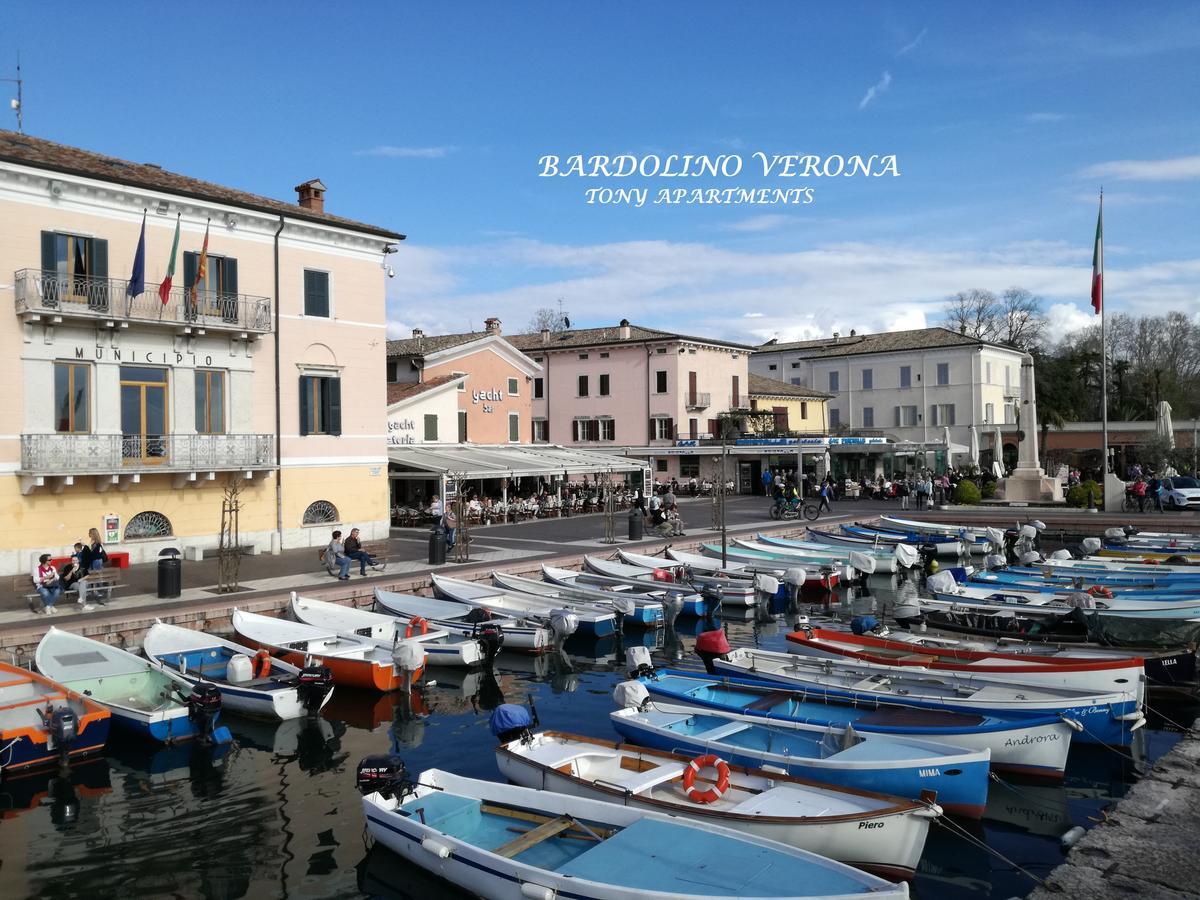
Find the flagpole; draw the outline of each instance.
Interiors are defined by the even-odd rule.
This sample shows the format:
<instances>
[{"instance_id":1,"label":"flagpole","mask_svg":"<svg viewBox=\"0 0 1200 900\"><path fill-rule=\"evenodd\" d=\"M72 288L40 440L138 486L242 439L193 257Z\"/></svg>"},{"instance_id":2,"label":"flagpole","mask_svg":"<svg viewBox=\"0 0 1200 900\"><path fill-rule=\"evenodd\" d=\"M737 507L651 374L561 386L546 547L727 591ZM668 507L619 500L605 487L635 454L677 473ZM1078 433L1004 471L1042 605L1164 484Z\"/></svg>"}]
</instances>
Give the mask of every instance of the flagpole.
<instances>
[{"instance_id":1,"label":"flagpole","mask_svg":"<svg viewBox=\"0 0 1200 900\"><path fill-rule=\"evenodd\" d=\"M1104 295L1105 286L1102 274L1101 287L1101 350L1102 364L1101 393L1103 473L1107 476L1110 470L1109 461L1108 419L1107 402L1107 354L1105 325L1106 299ZM1100 272L1104 273L1103 259L1104 245L1102 227L1103 199L1103 191L1101 187L1100 196L1100 209L1101 235L1099 251Z\"/></svg>"}]
</instances>

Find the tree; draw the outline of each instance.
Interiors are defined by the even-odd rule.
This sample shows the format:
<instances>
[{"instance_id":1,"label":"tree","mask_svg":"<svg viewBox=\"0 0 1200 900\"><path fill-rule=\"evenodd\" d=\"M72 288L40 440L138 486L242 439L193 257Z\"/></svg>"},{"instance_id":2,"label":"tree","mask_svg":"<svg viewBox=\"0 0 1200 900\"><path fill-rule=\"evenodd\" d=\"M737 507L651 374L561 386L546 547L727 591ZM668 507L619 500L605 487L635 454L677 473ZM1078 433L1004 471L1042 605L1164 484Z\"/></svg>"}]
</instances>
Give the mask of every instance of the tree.
<instances>
[{"instance_id":1,"label":"tree","mask_svg":"<svg viewBox=\"0 0 1200 900\"><path fill-rule=\"evenodd\" d=\"M1020 350L1029 351L1042 345L1047 325L1042 299L1023 288L1015 286L1007 289L998 298L988 290L975 288L960 292L947 299L946 313L943 323L947 328L980 340L1005 344Z\"/></svg>"},{"instance_id":2,"label":"tree","mask_svg":"<svg viewBox=\"0 0 1200 900\"><path fill-rule=\"evenodd\" d=\"M1000 310L996 297L989 291L982 289L970 289L958 293L947 299L947 309L943 323L947 328L980 340L992 340Z\"/></svg>"},{"instance_id":3,"label":"tree","mask_svg":"<svg viewBox=\"0 0 1200 900\"><path fill-rule=\"evenodd\" d=\"M534 334L539 333L543 330L548 330L553 333L557 333L567 330L569 319L562 310L549 307L535 309L523 333Z\"/></svg>"}]
</instances>

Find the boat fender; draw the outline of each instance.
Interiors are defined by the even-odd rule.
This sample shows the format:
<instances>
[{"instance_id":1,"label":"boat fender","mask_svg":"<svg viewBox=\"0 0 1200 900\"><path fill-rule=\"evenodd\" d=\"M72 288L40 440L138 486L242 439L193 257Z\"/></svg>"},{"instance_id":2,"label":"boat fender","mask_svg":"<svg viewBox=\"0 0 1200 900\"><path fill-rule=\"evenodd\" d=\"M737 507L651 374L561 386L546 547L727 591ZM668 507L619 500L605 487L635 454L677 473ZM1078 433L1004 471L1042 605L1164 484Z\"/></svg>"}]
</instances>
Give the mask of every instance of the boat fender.
<instances>
[{"instance_id":1,"label":"boat fender","mask_svg":"<svg viewBox=\"0 0 1200 900\"><path fill-rule=\"evenodd\" d=\"M730 771L728 764L722 759L710 754L698 757L689 762L683 773L683 787L687 793L688 799L697 804L709 804L714 802L722 796L729 789ZM714 768L717 773L717 780L714 786L704 791L700 791L695 788L695 780L703 768Z\"/></svg>"},{"instance_id":2,"label":"boat fender","mask_svg":"<svg viewBox=\"0 0 1200 900\"><path fill-rule=\"evenodd\" d=\"M1082 733L1084 730L1084 726L1077 720L1064 715L1061 717L1063 722L1073 729L1077 733Z\"/></svg>"},{"instance_id":3,"label":"boat fender","mask_svg":"<svg viewBox=\"0 0 1200 900\"><path fill-rule=\"evenodd\" d=\"M1086 832L1084 828L1080 826L1075 826L1065 833L1060 840L1063 848L1068 849L1074 846L1078 841Z\"/></svg>"},{"instance_id":4,"label":"boat fender","mask_svg":"<svg viewBox=\"0 0 1200 900\"><path fill-rule=\"evenodd\" d=\"M424 618L420 616L416 616L409 620L405 630L405 639L413 637L414 631L419 627L421 636L427 635L429 628L428 621Z\"/></svg>"},{"instance_id":5,"label":"boat fender","mask_svg":"<svg viewBox=\"0 0 1200 900\"><path fill-rule=\"evenodd\" d=\"M421 841L421 848L440 859L446 859L450 857L451 851L449 847L431 838L426 838Z\"/></svg>"},{"instance_id":6,"label":"boat fender","mask_svg":"<svg viewBox=\"0 0 1200 900\"><path fill-rule=\"evenodd\" d=\"M530 900L553 900L558 895L555 889L529 882L523 882L520 889L522 897L530 898Z\"/></svg>"}]
</instances>

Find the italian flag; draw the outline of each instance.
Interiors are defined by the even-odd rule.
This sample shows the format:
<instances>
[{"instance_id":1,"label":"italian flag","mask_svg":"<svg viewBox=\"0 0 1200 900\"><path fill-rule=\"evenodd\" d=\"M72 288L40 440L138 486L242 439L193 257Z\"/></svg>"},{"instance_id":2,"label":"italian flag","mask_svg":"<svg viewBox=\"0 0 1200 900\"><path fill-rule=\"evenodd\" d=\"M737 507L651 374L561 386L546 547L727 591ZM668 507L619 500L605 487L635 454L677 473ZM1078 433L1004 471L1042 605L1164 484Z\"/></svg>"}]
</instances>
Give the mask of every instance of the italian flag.
<instances>
[{"instance_id":1,"label":"italian flag","mask_svg":"<svg viewBox=\"0 0 1200 900\"><path fill-rule=\"evenodd\" d=\"M1095 236L1091 293L1092 305L1096 314L1102 314L1104 289L1103 280L1103 238L1102 227L1103 207L1101 194L1100 205Z\"/></svg>"},{"instance_id":2,"label":"italian flag","mask_svg":"<svg viewBox=\"0 0 1200 900\"><path fill-rule=\"evenodd\" d=\"M180 224L181 214L179 214L174 236L168 269L165 277L160 284L158 291L161 303L165 306L168 302L175 270L177 253L180 237Z\"/></svg>"}]
</instances>

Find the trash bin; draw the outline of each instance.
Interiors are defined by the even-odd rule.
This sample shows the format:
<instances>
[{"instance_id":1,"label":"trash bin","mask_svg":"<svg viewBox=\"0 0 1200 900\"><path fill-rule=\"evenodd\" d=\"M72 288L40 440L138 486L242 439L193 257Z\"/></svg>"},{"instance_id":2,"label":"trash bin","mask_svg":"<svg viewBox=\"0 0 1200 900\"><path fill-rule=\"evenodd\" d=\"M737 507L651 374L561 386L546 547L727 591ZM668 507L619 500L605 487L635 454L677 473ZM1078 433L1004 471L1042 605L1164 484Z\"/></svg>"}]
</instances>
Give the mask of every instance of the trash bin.
<instances>
[{"instance_id":1,"label":"trash bin","mask_svg":"<svg viewBox=\"0 0 1200 900\"><path fill-rule=\"evenodd\" d=\"M167 599L178 598L181 594L182 566L179 550L175 548L167 548L159 552L157 579L157 595L159 599Z\"/></svg>"},{"instance_id":2,"label":"trash bin","mask_svg":"<svg viewBox=\"0 0 1200 900\"><path fill-rule=\"evenodd\" d=\"M446 561L446 533L444 528L440 523L432 529L429 539L428 562L431 565L443 565Z\"/></svg>"},{"instance_id":3,"label":"trash bin","mask_svg":"<svg viewBox=\"0 0 1200 900\"><path fill-rule=\"evenodd\" d=\"M641 509L637 507L632 507L629 514L628 531L628 539L631 541L640 541L643 539L644 527L644 519Z\"/></svg>"}]
</instances>

